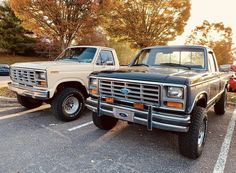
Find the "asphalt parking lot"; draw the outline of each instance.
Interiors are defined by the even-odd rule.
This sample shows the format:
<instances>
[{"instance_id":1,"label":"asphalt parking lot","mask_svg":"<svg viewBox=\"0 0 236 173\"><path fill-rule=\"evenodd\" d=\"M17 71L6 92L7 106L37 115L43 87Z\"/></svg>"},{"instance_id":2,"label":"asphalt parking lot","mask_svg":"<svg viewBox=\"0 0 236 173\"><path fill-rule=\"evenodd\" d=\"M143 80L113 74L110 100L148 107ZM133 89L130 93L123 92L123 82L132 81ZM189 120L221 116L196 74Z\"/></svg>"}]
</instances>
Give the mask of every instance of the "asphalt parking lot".
<instances>
[{"instance_id":1,"label":"asphalt parking lot","mask_svg":"<svg viewBox=\"0 0 236 173\"><path fill-rule=\"evenodd\" d=\"M147 131L146 127L137 125L130 124L120 121L117 126L110 131L104 131L96 128L91 121L91 113L87 109L81 118L75 121L66 123L61 122L54 118L48 105L44 105L37 109L27 110L19 106L9 107L0 107L0 172L4 173L31 172L39 173L82 172L175 172L215 172L224 170L226 172L236 172L236 130L229 125L235 125L235 119L232 120L236 113L233 106L229 107L225 116L217 116L211 111L208 113L209 117L209 129L207 142L202 157L196 160L190 160L180 155L178 151L177 135L169 132L159 130ZM234 130L229 151L225 155L225 141L229 143L227 136L229 129ZM218 158L222 149L223 144L223 156L226 160L226 163ZM216 169L216 164L221 169ZM217 164L217 160L221 162Z\"/></svg>"}]
</instances>

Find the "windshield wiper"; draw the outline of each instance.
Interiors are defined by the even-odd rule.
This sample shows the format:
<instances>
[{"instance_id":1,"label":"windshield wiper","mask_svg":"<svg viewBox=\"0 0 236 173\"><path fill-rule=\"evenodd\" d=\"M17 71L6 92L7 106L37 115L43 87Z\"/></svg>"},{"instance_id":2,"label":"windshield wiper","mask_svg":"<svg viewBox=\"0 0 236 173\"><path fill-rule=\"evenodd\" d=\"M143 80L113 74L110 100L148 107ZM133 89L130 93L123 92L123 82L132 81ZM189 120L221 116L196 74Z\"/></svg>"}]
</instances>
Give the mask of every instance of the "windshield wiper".
<instances>
[{"instance_id":1,"label":"windshield wiper","mask_svg":"<svg viewBox=\"0 0 236 173\"><path fill-rule=\"evenodd\" d=\"M175 63L162 63L159 65L163 65L177 67L182 67L190 69L192 68L186 65L179 64Z\"/></svg>"},{"instance_id":2,"label":"windshield wiper","mask_svg":"<svg viewBox=\"0 0 236 173\"><path fill-rule=\"evenodd\" d=\"M149 65L141 63L142 64L134 64L131 66L144 66L149 67Z\"/></svg>"}]
</instances>

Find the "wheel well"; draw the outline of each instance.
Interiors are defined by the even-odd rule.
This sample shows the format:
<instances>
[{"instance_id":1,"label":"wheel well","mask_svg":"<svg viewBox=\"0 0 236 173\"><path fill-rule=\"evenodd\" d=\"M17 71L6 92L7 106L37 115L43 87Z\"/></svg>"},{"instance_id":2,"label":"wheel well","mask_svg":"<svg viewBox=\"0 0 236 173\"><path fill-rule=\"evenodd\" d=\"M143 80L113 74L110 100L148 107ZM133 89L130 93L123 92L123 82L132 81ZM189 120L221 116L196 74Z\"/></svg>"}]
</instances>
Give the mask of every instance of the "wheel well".
<instances>
[{"instance_id":1,"label":"wheel well","mask_svg":"<svg viewBox=\"0 0 236 173\"><path fill-rule=\"evenodd\" d=\"M197 103L195 104L198 106L205 108L207 107L207 98L206 94L202 94L198 99Z\"/></svg>"},{"instance_id":2,"label":"wheel well","mask_svg":"<svg viewBox=\"0 0 236 173\"><path fill-rule=\"evenodd\" d=\"M56 89L56 92L54 93L57 93L61 91L65 88L70 88L68 87L72 88L76 88L80 90L85 97L86 99L88 96L88 95L86 87L79 82L75 82L75 81L73 82L64 82L58 85Z\"/></svg>"}]
</instances>

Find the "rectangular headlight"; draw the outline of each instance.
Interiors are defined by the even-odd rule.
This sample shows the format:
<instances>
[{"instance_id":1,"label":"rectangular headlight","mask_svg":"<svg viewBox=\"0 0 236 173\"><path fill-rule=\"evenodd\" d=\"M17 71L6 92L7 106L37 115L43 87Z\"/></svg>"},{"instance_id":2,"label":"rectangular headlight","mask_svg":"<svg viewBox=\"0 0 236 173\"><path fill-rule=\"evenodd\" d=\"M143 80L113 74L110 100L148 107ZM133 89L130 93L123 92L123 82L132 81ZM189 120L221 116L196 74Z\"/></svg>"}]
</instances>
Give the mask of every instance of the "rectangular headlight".
<instances>
[{"instance_id":1,"label":"rectangular headlight","mask_svg":"<svg viewBox=\"0 0 236 173\"><path fill-rule=\"evenodd\" d=\"M98 79L93 77L90 77L89 80L89 93L92 95L97 95L98 93Z\"/></svg>"},{"instance_id":2,"label":"rectangular headlight","mask_svg":"<svg viewBox=\"0 0 236 173\"><path fill-rule=\"evenodd\" d=\"M97 78L90 78L90 80L89 85L93 87L97 87L98 83L98 82Z\"/></svg>"},{"instance_id":3,"label":"rectangular headlight","mask_svg":"<svg viewBox=\"0 0 236 173\"><path fill-rule=\"evenodd\" d=\"M184 94L184 89L180 87L173 87L169 86L167 89L167 97L171 98L175 98L182 99Z\"/></svg>"},{"instance_id":4,"label":"rectangular headlight","mask_svg":"<svg viewBox=\"0 0 236 173\"><path fill-rule=\"evenodd\" d=\"M36 72L36 75L37 79L45 80L46 78L46 72Z\"/></svg>"}]
</instances>

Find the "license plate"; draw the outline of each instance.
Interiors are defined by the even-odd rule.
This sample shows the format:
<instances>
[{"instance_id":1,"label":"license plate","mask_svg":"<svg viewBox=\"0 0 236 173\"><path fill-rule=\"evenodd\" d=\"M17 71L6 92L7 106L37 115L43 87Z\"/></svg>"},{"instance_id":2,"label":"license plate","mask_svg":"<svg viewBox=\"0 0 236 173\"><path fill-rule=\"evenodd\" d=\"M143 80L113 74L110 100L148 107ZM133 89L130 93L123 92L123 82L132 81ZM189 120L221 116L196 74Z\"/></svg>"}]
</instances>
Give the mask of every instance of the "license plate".
<instances>
[{"instance_id":1,"label":"license plate","mask_svg":"<svg viewBox=\"0 0 236 173\"><path fill-rule=\"evenodd\" d=\"M120 109L114 108L113 107L114 116L119 119L121 119L127 121L133 122L134 112Z\"/></svg>"}]
</instances>

